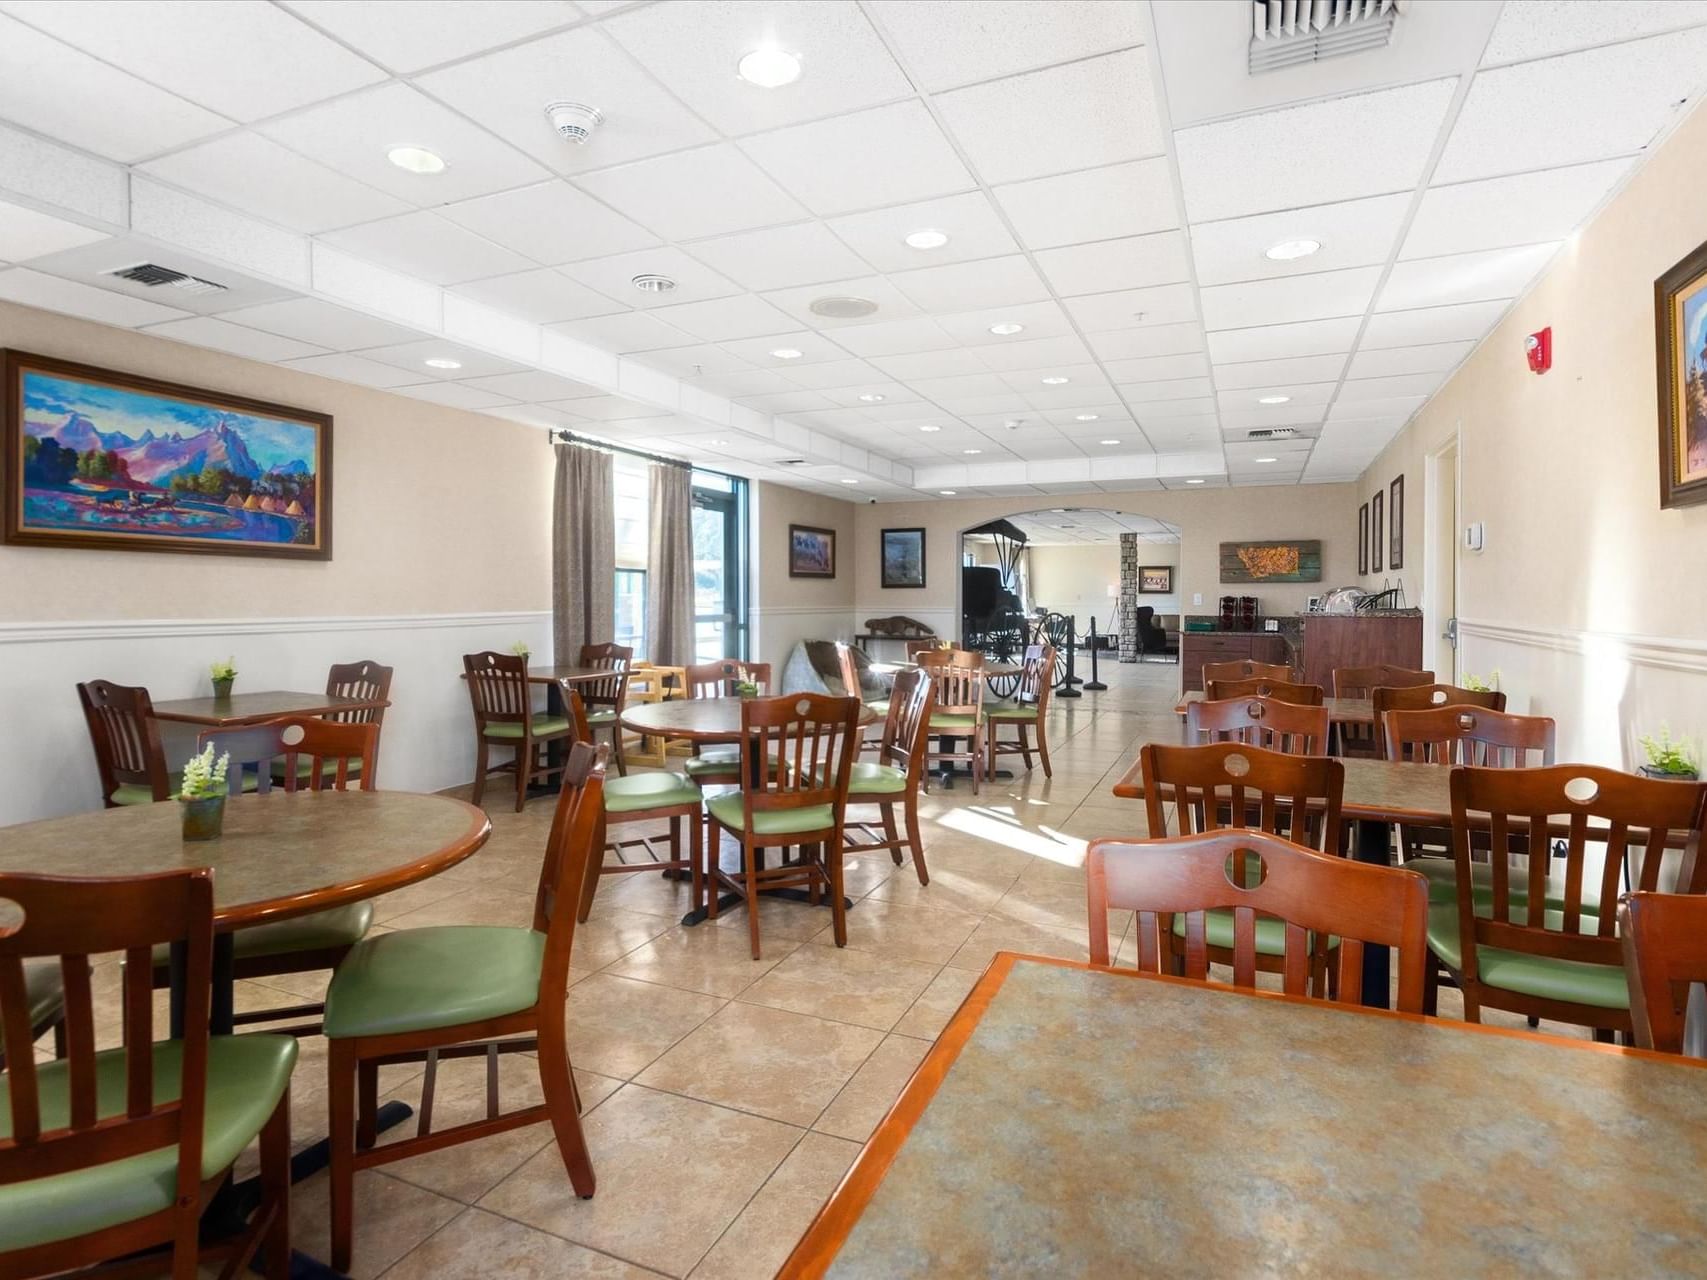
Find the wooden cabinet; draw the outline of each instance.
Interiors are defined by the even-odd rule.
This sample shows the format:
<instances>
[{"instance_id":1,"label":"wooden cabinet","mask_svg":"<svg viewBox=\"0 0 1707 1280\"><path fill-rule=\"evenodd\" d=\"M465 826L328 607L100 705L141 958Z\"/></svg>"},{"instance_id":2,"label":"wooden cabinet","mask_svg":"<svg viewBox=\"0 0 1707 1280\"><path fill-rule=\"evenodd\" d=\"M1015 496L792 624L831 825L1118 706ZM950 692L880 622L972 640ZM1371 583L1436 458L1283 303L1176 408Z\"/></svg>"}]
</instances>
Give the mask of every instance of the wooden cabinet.
<instances>
[{"instance_id":1,"label":"wooden cabinet","mask_svg":"<svg viewBox=\"0 0 1707 1280\"><path fill-rule=\"evenodd\" d=\"M1212 632L1183 632L1180 637L1183 690L1189 692L1203 690L1202 667L1207 663L1247 660L1269 663L1284 663L1288 661L1288 649L1284 636L1275 632L1243 632L1216 631Z\"/></svg>"},{"instance_id":2,"label":"wooden cabinet","mask_svg":"<svg viewBox=\"0 0 1707 1280\"><path fill-rule=\"evenodd\" d=\"M1303 682L1320 685L1330 697L1333 691L1333 673L1337 668L1388 665L1417 669L1422 667L1422 619L1420 613L1398 614L1304 615L1301 665Z\"/></svg>"}]
</instances>

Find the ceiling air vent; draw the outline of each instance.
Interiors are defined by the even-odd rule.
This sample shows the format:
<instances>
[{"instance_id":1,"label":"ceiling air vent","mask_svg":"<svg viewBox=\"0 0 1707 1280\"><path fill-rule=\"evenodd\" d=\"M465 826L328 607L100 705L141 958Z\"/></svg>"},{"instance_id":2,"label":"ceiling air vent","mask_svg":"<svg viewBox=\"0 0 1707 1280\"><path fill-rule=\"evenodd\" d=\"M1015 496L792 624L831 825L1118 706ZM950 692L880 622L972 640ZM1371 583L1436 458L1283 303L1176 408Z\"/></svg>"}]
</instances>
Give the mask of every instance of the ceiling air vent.
<instances>
[{"instance_id":1,"label":"ceiling air vent","mask_svg":"<svg viewBox=\"0 0 1707 1280\"><path fill-rule=\"evenodd\" d=\"M790 458L780 460L780 465L785 466L801 466L806 464L806 459L802 458Z\"/></svg>"},{"instance_id":2,"label":"ceiling air vent","mask_svg":"<svg viewBox=\"0 0 1707 1280\"><path fill-rule=\"evenodd\" d=\"M1386 47L1390 43L1402 0L1252 0L1253 33L1249 48L1248 70L1253 75Z\"/></svg>"},{"instance_id":3,"label":"ceiling air vent","mask_svg":"<svg viewBox=\"0 0 1707 1280\"><path fill-rule=\"evenodd\" d=\"M1247 431L1247 440L1266 440L1290 438L1298 435L1298 429L1294 427L1280 427L1277 428L1254 429Z\"/></svg>"},{"instance_id":4,"label":"ceiling air vent","mask_svg":"<svg viewBox=\"0 0 1707 1280\"><path fill-rule=\"evenodd\" d=\"M198 295L226 291L226 286L152 263L142 263L114 270L105 274L150 287L171 286L184 293Z\"/></svg>"}]
</instances>

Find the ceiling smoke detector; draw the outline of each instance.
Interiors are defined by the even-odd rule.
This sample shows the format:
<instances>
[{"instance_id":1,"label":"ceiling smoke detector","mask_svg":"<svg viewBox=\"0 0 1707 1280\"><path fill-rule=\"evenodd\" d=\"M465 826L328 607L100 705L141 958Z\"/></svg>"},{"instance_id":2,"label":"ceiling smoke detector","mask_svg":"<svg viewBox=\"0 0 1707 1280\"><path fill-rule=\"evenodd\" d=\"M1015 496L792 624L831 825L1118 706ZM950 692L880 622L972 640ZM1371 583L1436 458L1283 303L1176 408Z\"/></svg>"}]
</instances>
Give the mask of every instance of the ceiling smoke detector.
<instances>
[{"instance_id":1,"label":"ceiling smoke detector","mask_svg":"<svg viewBox=\"0 0 1707 1280\"><path fill-rule=\"evenodd\" d=\"M868 299L851 296L824 296L811 302L808 309L813 313L827 318L844 319L862 318L873 314L878 308L878 304Z\"/></svg>"},{"instance_id":2,"label":"ceiling smoke detector","mask_svg":"<svg viewBox=\"0 0 1707 1280\"><path fill-rule=\"evenodd\" d=\"M603 121L602 113L594 107L573 101L560 100L548 103L544 110L553 127L561 137L578 145L584 145L591 137L594 131Z\"/></svg>"},{"instance_id":3,"label":"ceiling smoke detector","mask_svg":"<svg viewBox=\"0 0 1707 1280\"><path fill-rule=\"evenodd\" d=\"M648 293L664 293L676 289L676 283L673 279L663 275L648 273L643 273L632 277L631 282L636 289Z\"/></svg>"}]
</instances>

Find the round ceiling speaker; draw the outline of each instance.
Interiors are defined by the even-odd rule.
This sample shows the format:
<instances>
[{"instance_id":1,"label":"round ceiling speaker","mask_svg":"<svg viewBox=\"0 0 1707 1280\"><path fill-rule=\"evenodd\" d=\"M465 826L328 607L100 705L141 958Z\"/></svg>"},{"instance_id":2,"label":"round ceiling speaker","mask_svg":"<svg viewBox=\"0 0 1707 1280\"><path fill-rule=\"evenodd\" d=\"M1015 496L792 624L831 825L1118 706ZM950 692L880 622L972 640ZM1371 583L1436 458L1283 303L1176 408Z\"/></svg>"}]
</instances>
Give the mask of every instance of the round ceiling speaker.
<instances>
[{"instance_id":1,"label":"round ceiling speaker","mask_svg":"<svg viewBox=\"0 0 1707 1280\"><path fill-rule=\"evenodd\" d=\"M828 318L847 319L862 318L873 314L878 308L878 304L868 299L850 296L825 296L810 302L809 310L815 314Z\"/></svg>"}]
</instances>

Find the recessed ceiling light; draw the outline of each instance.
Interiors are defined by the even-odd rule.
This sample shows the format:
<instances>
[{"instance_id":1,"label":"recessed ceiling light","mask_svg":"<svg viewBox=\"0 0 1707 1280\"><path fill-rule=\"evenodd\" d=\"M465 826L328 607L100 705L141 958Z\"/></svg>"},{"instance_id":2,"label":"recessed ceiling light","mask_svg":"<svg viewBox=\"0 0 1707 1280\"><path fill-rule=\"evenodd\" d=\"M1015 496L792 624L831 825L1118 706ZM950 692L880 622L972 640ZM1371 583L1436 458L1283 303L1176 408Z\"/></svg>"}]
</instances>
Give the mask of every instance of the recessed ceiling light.
<instances>
[{"instance_id":1,"label":"recessed ceiling light","mask_svg":"<svg viewBox=\"0 0 1707 1280\"><path fill-rule=\"evenodd\" d=\"M1024 325L1008 322L991 325L988 331L992 334L999 336L1010 336L1024 331Z\"/></svg>"},{"instance_id":2,"label":"recessed ceiling light","mask_svg":"<svg viewBox=\"0 0 1707 1280\"><path fill-rule=\"evenodd\" d=\"M919 426L918 430L925 433L935 433L940 431L940 427L933 424L923 424Z\"/></svg>"},{"instance_id":3,"label":"recessed ceiling light","mask_svg":"<svg viewBox=\"0 0 1707 1280\"><path fill-rule=\"evenodd\" d=\"M1192 485L1200 485L1206 482L1202 479L1188 479L1185 483Z\"/></svg>"},{"instance_id":4,"label":"recessed ceiling light","mask_svg":"<svg viewBox=\"0 0 1707 1280\"><path fill-rule=\"evenodd\" d=\"M1120 439L1102 439L1099 444L1106 446L1116 446L1122 443Z\"/></svg>"},{"instance_id":5,"label":"recessed ceiling light","mask_svg":"<svg viewBox=\"0 0 1707 1280\"><path fill-rule=\"evenodd\" d=\"M945 232L935 229L922 229L908 234L905 238L905 243L910 247L921 250L927 250L942 247L948 243L949 237Z\"/></svg>"},{"instance_id":6,"label":"recessed ceiling light","mask_svg":"<svg viewBox=\"0 0 1707 1280\"><path fill-rule=\"evenodd\" d=\"M1279 242L1266 249L1263 255L1268 259L1278 261L1289 261L1315 254L1321 247L1320 241L1302 238Z\"/></svg>"},{"instance_id":7,"label":"recessed ceiling light","mask_svg":"<svg viewBox=\"0 0 1707 1280\"><path fill-rule=\"evenodd\" d=\"M1010 430L1016 430L1024 425L1024 419L1011 419L1004 422L1005 429Z\"/></svg>"},{"instance_id":8,"label":"recessed ceiling light","mask_svg":"<svg viewBox=\"0 0 1707 1280\"><path fill-rule=\"evenodd\" d=\"M829 318L846 319L862 318L872 314L878 310L878 304L872 300L851 296L838 296L832 295L813 300L809 305L809 310L815 314Z\"/></svg>"},{"instance_id":9,"label":"recessed ceiling light","mask_svg":"<svg viewBox=\"0 0 1707 1280\"><path fill-rule=\"evenodd\" d=\"M461 362L452 359L435 357L423 360L425 365L432 368L444 370L456 370L462 367Z\"/></svg>"},{"instance_id":10,"label":"recessed ceiling light","mask_svg":"<svg viewBox=\"0 0 1707 1280\"><path fill-rule=\"evenodd\" d=\"M648 273L642 273L631 278L631 282L635 288L643 292L654 293L661 293L671 291L676 288L676 282L672 279L663 275Z\"/></svg>"},{"instance_id":11,"label":"recessed ceiling light","mask_svg":"<svg viewBox=\"0 0 1707 1280\"><path fill-rule=\"evenodd\" d=\"M1257 463L1273 463L1277 462L1277 457L1259 457L1254 460Z\"/></svg>"},{"instance_id":12,"label":"recessed ceiling light","mask_svg":"<svg viewBox=\"0 0 1707 1280\"><path fill-rule=\"evenodd\" d=\"M416 146L398 146L388 151L388 158L392 164L409 172L422 175L431 175L441 173L447 168L446 162L434 152Z\"/></svg>"},{"instance_id":13,"label":"recessed ceiling light","mask_svg":"<svg viewBox=\"0 0 1707 1280\"><path fill-rule=\"evenodd\" d=\"M1053 386L1066 384L1070 381L1069 377L1057 376L1042 377L1041 382L1045 385Z\"/></svg>"},{"instance_id":14,"label":"recessed ceiling light","mask_svg":"<svg viewBox=\"0 0 1707 1280\"><path fill-rule=\"evenodd\" d=\"M981 454L982 450L977 448L969 448L961 450L964 455L976 455Z\"/></svg>"},{"instance_id":15,"label":"recessed ceiling light","mask_svg":"<svg viewBox=\"0 0 1707 1280\"><path fill-rule=\"evenodd\" d=\"M705 442L708 447L720 447L727 446L730 442L726 439L713 439Z\"/></svg>"},{"instance_id":16,"label":"recessed ceiling light","mask_svg":"<svg viewBox=\"0 0 1707 1280\"><path fill-rule=\"evenodd\" d=\"M860 481L856 478L843 478L840 482L846 485L857 485Z\"/></svg>"},{"instance_id":17,"label":"recessed ceiling light","mask_svg":"<svg viewBox=\"0 0 1707 1280\"><path fill-rule=\"evenodd\" d=\"M755 86L769 89L783 87L796 81L801 73L801 61L799 57L773 45L766 45L750 51L739 60L737 69L740 77Z\"/></svg>"},{"instance_id":18,"label":"recessed ceiling light","mask_svg":"<svg viewBox=\"0 0 1707 1280\"><path fill-rule=\"evenodd\" d=\"M956 496L957 491L949 489L950 490L939 490L939 494L942 496Z\"/></svg>"},{"instance_id":19,"label":"recessed ceiling light","mask_svg":"<svg viewBox=\"0 0 1707 1280\"><path fill-rule=\"evenodd\" d=\"M860 401L868 403L876 403L886 401L886 395L872 393L870 394L862 394L857 397Z\"/></svg>"},{"instance_id":20,"label":"recessed ceiling light","mask_svg":"<svg viewBox=\"0 0 1707 1280\"><path fill-rule=\"evenodd\" d=\"M781 348L772 351L769 353L772 357L784 360L791 360L801 358L803 353L800 350L791 348Z\"/></svg>"},{"instance_id":21,"label":"recessed ceiling light","mask_svg":"<svg viewBox=\"0 0 1707 1280\"><path fill-rule=\"evenodd\" d=\"M1075 416L1075 420L1082 422L1090 422L1099 420L1100 415L1093 413L1079 414Z\"/></svg>"},{"instance_id":22,"label":"recessed ceiling light","mask_svg":"<svg viewBox=\"0 0 1707 1280\"><path fill-rule=\"evenodd\" d=\"M1257 398L1257 403L1264 405L1278 405L1290 402L1291 398L1289 395L1270 395Z\"/></svg>"}]
</instances>

